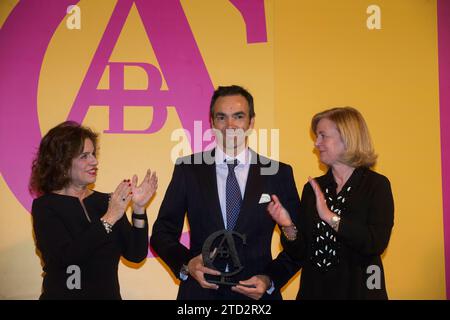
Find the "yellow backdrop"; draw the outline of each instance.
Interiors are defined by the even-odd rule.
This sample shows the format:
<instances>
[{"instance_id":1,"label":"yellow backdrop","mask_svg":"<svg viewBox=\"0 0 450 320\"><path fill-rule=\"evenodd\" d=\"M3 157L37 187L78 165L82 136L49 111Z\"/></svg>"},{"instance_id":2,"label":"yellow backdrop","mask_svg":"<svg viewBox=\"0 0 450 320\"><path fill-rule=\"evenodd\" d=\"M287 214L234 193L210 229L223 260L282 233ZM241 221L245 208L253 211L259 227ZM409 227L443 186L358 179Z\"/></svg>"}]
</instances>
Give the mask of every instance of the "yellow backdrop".
<instances>
[{"instance_id":1,"label":"yellow backdrop","mask_svg":"<svg viewBox=\"0 0 450 320\"><path fill-rule=\"evenodd\" d=\"M227 0L181 0L182 5L210 77L214 85L239 84L248 88L255 98L256 128L280 129L279 159L293 166L299 193L309 175L316 176L323 173L313 152L313 143L309 128L312 115L328 107L350 105L359 109L366 118L379 158L376 170L390 178L395 198L395 224L389 246L383 256L389 297L395 299L445 299L445 281L440 158L436 12L436 2L421 0L376 1L381 10L381 30L368 30L366 9L373 1L327 1L265 0L267 42L247 44L245 24L239 12ZM58 27L47 49L40 73L37 102L41 134L66 118L116 2L83 0L78 3L82 14L82 29L76 31L67 29L65 19ZM158 172L160 189L148 210L150 225L154 221L172 173L171 150L177 142L171 141L171 132L182 126L175 108L171 107L164 128L155 134L128 135L101 133L100 168L96 189L111 192L120 180L135 173L142 177L147 167ZM42 271L40 261L35 252L30 215L17 200L1 177L0 187L0 298L15 299L36 299L40 293ZM126 262L120 264L121 293L124 299L175 299L178 284L160 259L150 258L139 267ZM145 62L159 65L137 10L133 6L109 61ZM152 116L152 109L126 108L124 128L143 129L147 127ZM108 106L99 106L90 109L83 123L102 133L108 127ZM125 75L125 88L146 88L147 81L145 73L130 69ZM4 22L17 1L1 1L0 6L0 26ZM284 298L294 300L298 287L298 275L283 290ZM280 251L279 234L274 234L273 253ZM107 87L108 73L107 69L98 88ZM163 90L168 87L163 79ZM199 106L207 111L208 105Z\"/></svg>"}]
</instances>

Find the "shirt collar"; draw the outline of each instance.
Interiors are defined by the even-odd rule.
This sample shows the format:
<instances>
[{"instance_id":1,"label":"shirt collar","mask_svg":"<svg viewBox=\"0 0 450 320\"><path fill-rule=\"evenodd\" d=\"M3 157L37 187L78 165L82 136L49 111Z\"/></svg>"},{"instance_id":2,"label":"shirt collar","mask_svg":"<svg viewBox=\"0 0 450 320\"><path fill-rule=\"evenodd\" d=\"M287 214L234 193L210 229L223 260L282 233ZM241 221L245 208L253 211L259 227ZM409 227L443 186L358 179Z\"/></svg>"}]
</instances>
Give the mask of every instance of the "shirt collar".
<instances>
[{"instance_id":1,"label":"shirt collar","mask_svg":"<svg viewBox=\"0 0 450 320\"><path fill-rule=\"evenodd\" d=\"M236 159L238 160L238 166L243 165L250 163L250 160L251 154L249 151L248 147L244 147L246 148L234 158L229 156L223 152L223 151L220 147L216 147L215 154L215 161L216 165L226 165L226 162L232 161Z\"/></svg>"}]
</instances>

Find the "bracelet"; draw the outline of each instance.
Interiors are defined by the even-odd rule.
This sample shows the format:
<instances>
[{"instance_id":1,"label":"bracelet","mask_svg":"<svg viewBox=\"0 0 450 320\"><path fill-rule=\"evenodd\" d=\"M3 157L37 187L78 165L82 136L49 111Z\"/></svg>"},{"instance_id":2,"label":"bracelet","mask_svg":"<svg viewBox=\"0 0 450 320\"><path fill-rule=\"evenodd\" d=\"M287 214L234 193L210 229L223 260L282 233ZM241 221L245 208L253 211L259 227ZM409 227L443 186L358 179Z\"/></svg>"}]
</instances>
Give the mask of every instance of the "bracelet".
<instances>
[{"instance_id":1,"label":"bracelet","mask_svg":"<svg viewBox=\"0 0 450 320\"><path fill-rule=\"evenodd\" d=\"M147 218L146 213L142 214L137 214L133 212L132 215L132 223L134 227L139 228L144 228L146 224L147 220Z\"/></svg>"},{"instance_id":2,"label":"bracelet","mask_svg":"<svg viewBox=\"0 0 450 320\"><path fill-rule=\"evenodd\" d=\"M136 214L134 211L132 214L132 218L135 219L142 220L146 220L147 222L147 216L145 211L143 214Z\"/></svg>"},{"instance_id":3,"label":"bracelet","mask_svg":"<svg viewBox=\"0 0 450 320\"><path fill-rule=\"evenodd\" d=\"M105 220L101 219L100 220L102 223L104 227L107 234L111 233L112 231L112 229L113 225L112 225Z\"/></svg>"},{"instance_id":4,"label":"bracelet","mask_svg":"<svg viewBox=\"0 0 450 320\"><path fill-rule=\"evenodd\" d=\"M298 231L295 225L293 224L289 226L282 226L281 229L285 237L288 241L293 241L297 239L297 233Z\"/></svg>"}]
</instances>

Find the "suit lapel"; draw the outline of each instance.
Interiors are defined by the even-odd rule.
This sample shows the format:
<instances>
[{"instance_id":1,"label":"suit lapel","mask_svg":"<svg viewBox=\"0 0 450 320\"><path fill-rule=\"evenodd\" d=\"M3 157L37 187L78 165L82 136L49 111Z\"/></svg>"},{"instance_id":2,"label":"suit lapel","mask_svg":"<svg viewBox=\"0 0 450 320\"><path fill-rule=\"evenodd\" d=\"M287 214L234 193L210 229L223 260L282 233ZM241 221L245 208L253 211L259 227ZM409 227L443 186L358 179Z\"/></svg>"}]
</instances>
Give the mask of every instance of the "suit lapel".
<instances>
[{"instance_id":1,"label":"suit lapel","mask_svg":"<svg viewBox=\"0 0 450 320\"><path fill-rule=\"evenodd\" d=\"M219 229L225 229L220 204L217 187L217 181L215 163L209 164L202 162L202 164L197 166L198 170L200 171L199 174L201 181L205 183L205 188L201 188L203 192L204 198L206 202L208 209L207 211L211 213L211 220L213 224ZM206 152L210 152L212 157L214 157L214 149Z\"/></svg>"}]
</instances>

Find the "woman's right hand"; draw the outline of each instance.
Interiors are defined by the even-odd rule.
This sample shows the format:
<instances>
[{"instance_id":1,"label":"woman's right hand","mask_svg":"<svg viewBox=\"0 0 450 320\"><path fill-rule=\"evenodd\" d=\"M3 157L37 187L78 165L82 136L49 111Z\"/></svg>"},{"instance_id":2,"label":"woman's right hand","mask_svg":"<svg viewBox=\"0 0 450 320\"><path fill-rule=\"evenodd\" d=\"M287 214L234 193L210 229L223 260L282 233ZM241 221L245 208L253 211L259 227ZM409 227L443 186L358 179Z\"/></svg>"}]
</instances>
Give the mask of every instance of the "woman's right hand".
<instances>
[{"instance_id":1,"label":"woman's right hand","mask_svg":"<svg viewBox=\"0 0 450 320\"><path fill-rule=\"evenodd\" d=\"M101 218L113 226L118 220L120 220L124 214L127 207L132 197L131 187L131 183L129 179L128 180L124 180L119 184L114 192L110 196L110 198L107 213Z\"/></svg>"},{"instance_id":2,"label":"woman's right hand","mask_svg":"<svg viewBox=\"0 0 450 320\"><path fill-rule=\"evenodd\" d=\"M290 226L293 224L289 213L283 206L276 195L271 196L272 200L267 207L267 210L272 218L279 226L284 227Z\"/></svg>"},{"instance_id":3,"label":"woman's right hand","mask_svg":"<svg viewBox=\"0 0 450 320\"><path fill-rule=\"evenodd\" d=\"M336 215L327 207L327 205L325 197L322 191L320 186L314 178L308 177L308 180L315 194L316 200L316 208L320 218L324 221L331 225L331 218Z\"/></svg>"}]
</instances>

